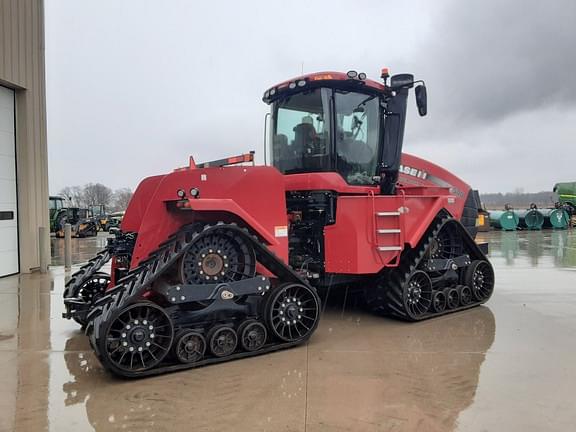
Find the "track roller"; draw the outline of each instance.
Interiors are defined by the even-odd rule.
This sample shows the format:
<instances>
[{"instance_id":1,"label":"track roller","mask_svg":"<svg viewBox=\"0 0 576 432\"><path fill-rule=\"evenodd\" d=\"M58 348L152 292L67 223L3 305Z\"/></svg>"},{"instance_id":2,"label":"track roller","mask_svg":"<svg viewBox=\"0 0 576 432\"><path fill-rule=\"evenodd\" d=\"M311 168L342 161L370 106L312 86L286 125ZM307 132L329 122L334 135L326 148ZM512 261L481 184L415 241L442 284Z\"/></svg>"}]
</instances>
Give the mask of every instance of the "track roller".
<instances>
[{"instance_id":1,"label":"track roller","mask_svg":"<svg viewBox=\"0 0 576 432\"><path fill-rule=\"evenodd\" d=\"M267 338L267 329L263 324L255 320L247 320L240 327L238 333L240 336L240 340L242 348L247 351L256 351L260 349L265 345Z\"/></svg>"},{"instance_id":2,"label":"track roller","mask_svg":"<svg viewBox=\"0 0 576 432\"><path fill-rule=\"evenodd\" d=\"M185 330L179 333L174 344L174 353L179 362L184 363L195 363L203 358L206 350L206 341L203 335L198 332L189 330Z\"/></svg>"},{"instance_id":3,"label":"track roller","mask_svg":"<svg viewBox=\"0 0 576 432\"><path fill-rule=\"evenodd\" d=\"M434 312L439 313L443 312L446 308L447 302L445 293L442 291L437 291L433 294L432 299L432 308Z\"/></svg>"},{"instance_id":4,"label":"track roller","mask_svg":"<svg viewBox=\"0 0 576 432\"><path fill-rule=\"evenodd\" d=\"M238 337L236 331L231 327L227 325L218 325L213 327L208 334L208 338L210 351L215 357L223 357L231 355L236 349L238 341Z\"/></svg>"},{"instance_id":5,"label":"track roller","mask_svg":"<svg viewBox=\"0 0 576 432\"><path fill-rule=\"evenodd\" d=\"M447 308L450 309L456 309L460 304L460 291L456 288L451 288L446 290Z\"/></svg>"},{"instance_id":6,"label":"track roller","mask_svg":"<svg viewBox=\"0 0 576 432\"><path fill-rule=\"evenodd\" d=\"M462 306L466 306L472 303L473 299L471 290L468 286L464 285L459 285L461 286L457 287L459 289L460 301L460 305Z\"/></svg>"}]
</instances>

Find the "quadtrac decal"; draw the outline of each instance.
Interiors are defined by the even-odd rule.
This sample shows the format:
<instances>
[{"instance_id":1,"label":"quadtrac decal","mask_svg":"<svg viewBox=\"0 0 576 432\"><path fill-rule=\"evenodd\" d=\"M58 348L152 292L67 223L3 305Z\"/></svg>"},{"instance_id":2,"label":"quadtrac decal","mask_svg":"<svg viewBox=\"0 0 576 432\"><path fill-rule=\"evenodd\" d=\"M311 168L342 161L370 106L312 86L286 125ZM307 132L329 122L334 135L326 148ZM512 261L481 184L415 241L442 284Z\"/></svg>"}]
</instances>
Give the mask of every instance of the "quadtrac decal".
<instances>
[{"instance_id":1,"label":"quadtrac decal","mask_svg":"<svg viewBox=\"0 0 576 432\"><path fill-rule=\"evenodd\" d=\"M426 180L438 186L443 187L449 188L450 192L460 197L464 198L464 193L444 180L432 175L425 171L412 167L404 165L399 165L399 172L406 175L413 177L417 179ZM409 183L420 184L417 182L411 182Z\"/></svg>"}]
</instances>

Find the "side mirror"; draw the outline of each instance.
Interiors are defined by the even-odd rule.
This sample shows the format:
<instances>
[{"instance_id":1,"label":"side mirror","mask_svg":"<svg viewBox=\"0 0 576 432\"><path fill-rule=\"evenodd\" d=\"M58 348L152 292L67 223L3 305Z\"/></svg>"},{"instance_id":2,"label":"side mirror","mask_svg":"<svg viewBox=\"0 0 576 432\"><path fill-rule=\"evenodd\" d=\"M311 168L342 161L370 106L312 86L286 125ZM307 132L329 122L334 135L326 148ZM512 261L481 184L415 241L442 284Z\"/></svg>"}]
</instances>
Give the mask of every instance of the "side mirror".
<instances>
[{"instance_id":1,"label":"side mirror","mask_svg":"<svg viewBox=\"0 0 576 432\"><path fill-rule=\"evenodd\" d=\"M390 87L393 89L403 88L412 88L414 84L414 75L410 74L396 74L391 77Z\"/></svg>"},{"instance_id":2,"label":"side mirror","mask_svg":"<svg viewBox=\"0 0 576 432\"><path fill-rule=\"evenodd\" d=\"M425 116L427 113L427 93L426 86L422 84L423 85L420 85L415 88L415 92L416 102L418 110L420 116Z\"/></svg>"}]
</instances>

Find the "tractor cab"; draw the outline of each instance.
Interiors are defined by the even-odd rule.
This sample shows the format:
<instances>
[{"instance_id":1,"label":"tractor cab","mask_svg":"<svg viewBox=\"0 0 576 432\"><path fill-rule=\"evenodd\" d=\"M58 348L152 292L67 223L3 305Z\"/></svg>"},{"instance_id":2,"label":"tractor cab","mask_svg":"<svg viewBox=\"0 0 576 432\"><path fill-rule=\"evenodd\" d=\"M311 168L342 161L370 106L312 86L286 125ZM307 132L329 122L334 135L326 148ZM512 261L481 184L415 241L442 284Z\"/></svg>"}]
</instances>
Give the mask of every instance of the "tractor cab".
<instances>
[{"instance_id":1,"label":"tractor cab","mask_svg":"<svg viewBox=\"0 0 576 432\"><path fill-rule=\"evenodd\" d=\"M325 72L302 76L275 86L265 92L263 100L272 106L270 150L272 165L286 175L303 173L338 172L348 185L372 186L380 184L384 193L392 193L397 177L401 152L408 89L414 85L413 76L406 74L393 76L389 87L386 83L388 71L384 68L382 75L384 83L366 79L366 74L351 71L347 73ZM426 111L426 100L424 86L417 87L417 98L420 114L424 115Z\"/></svg>"}]
</instances>

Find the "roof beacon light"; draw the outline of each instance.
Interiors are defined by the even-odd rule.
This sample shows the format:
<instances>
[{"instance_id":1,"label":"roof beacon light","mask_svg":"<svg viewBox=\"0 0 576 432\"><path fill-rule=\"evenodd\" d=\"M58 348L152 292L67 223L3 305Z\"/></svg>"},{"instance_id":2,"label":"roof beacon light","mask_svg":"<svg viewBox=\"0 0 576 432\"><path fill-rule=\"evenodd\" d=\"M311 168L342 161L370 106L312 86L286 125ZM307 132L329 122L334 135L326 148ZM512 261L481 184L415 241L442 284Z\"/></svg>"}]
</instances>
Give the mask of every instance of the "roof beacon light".
<instances>
[{"instance_id":1,"label":"roof beacon light","mask_svg":"<svg viewBox=\"0 0 576 432\"><path fill-rule=\"evenodd\" d=\"M297 88L296 87L296 83L294 82L290 82L289 87L291 89Z\"/></svg>"},{"instance_id":2,"label":"roof beacon light","mask_svg":"<svg viewBox=\"0 0 576 432\"><path fill-rule=\"evenodd\" d=\"M356 71L352 70L350 71L348 71L347 74L348 78L352 79L356 79L358 75L358 73Z\"/></svg>"},{"instance_id":3,"label":"roof beacon light","mask_svg":"<svg viewBox=\"0 0 576 432\"><path fill-rule=\"evenodd\" d=\"M388 79L390 75L390 71L388 67L383 67L381 71L381 78L383 79L385 86L387 83L387 79Z\"/></svg>"},{"instance_id":4,"label":"roof beacon light","mask_svg":"<svg viewBox=\"0 0 576 432\"><path fill-rule=\"evenodd\" d=\"M306 80L299 80L297 83L298 86L300 87L304 87L306 84Z\"/></svg>"},{"instance_id":5,"label":"roof beacon light","mask_svg":"<svg viewBox=\"0 0 576 432\"><path fill-rule=\"evenodd\" d=\"M358 74L358 78L361 80L365 80L367 77L366 73L361 72L361 73Z\"/></svg>"}]
</instances>

